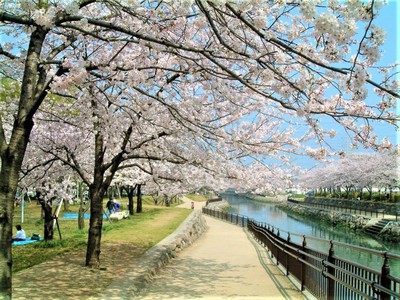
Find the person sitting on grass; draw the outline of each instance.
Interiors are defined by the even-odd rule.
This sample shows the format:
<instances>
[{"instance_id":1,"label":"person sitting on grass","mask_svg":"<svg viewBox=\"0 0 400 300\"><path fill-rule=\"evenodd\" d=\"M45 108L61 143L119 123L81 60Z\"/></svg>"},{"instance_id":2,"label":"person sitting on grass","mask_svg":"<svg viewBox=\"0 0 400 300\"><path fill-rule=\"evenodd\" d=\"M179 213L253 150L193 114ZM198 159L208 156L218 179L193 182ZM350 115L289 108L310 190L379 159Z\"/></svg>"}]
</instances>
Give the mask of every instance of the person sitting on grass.
<instances>
[{"instance_id":1,"label":"person sitting on grass","mask_svg":"<svg viewBox=\"0 0 400 300\"><path fill-rule=\"evenodd\" d=\"M117 201L117 200L114 199L114 211L117 212L118 212L118 211L120 207L120 205Z\"/></svg>"},{"instance_id":2,"label":"person sitting on grass","mask_svg":"<svg viewBox=\"0 0 400 300\"><path fill-rule=\"evenodd\" d=\"M13 241L22 241L26 240L26 235L24 229L22 229L21 225L16 225L17 232L15 238L13 238Z\"/></svg>"}]
</instances>

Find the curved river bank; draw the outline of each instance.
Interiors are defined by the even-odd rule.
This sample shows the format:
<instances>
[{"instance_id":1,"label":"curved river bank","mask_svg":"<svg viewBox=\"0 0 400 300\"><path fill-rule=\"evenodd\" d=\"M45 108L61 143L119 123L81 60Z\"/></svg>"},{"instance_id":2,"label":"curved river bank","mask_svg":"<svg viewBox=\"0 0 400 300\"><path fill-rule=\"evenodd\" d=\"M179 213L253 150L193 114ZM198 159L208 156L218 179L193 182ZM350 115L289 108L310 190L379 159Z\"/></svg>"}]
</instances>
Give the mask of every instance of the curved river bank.
<instances>
[{"instance_id":1,"label":"curved river bank","mask_svg":"<svg viewBox=\"0 0 400 300\"><path fill-rule=\"evenodd\" d=\"M282 230L299 236L291 235L291 240L297 243L301 244L303 235L355 245L380 251L386 251L400 255L400 248L398 243L390 243L377 240L364 233L352 231L350 228L330 226L326 224L322 224L316 220L302 219L293 215L288 214L277 207L272 203L262 203L251 200L242 196L231 194L221 194L222 198L228 201L232 208L228 212L246 216L260 222L264 222ZM368 266L379 271L383 263L383 259L369 254L335 246L335 254L339 256L359 263ZM307 239L308 246L324 252L328 252L329 244ZM400 260L390 260L391 274L400 278ZM281 237L287 237L283 232Z\"/></svg>"}]
</instances>

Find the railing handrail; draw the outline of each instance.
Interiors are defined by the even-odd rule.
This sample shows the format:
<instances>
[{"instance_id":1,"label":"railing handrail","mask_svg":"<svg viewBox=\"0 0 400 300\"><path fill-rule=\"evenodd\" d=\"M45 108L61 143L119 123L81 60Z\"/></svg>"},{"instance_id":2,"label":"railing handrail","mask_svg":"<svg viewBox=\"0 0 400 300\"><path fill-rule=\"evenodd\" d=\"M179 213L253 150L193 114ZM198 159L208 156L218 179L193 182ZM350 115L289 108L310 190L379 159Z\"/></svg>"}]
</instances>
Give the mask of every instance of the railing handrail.
<instances>
[{"instance_id":1,"label":"railing handrail","mask_svg":"<svg viewBox=\"0 0 400 300\"><path fill-rule=\"evenodd\" d=\"M280 233L284 232L282 233L290 234L290 236L295 236L300 237L307 240L312 240L320 242L329 244L333 243L335 245L343 247L343 248L347 248L375 255L382 257L382 258L387 257L394 259L399 259L400 261L400 255L398 254L385 251L382 251L368 248L356 245L341 242L333 240L331 240L300 234L295 233L287 231L288 230L281 229L275 226L265 222L258 222L252 219L248 219L260 224L263 224L272 228L279 230Z\"/></svg>"},{"instance_id":2,"label":"railing handrail","mask_svg":"<svg viewBox=\"0 0 400 300\"><path fill-rule=\"evenodd\" d=\"M240 226L245 226L253 233L255 237L261 241L280 265L286 265L287 275L291 272L297 273L293 276L301 282L301 289L306 288L312 293L325 295L321 298L334 299L337 292L339 299L343 294L352 293L365 298L370 298L386 300L387 299L400 299L400 278L390 275L390 269L388 265L388 259L400 259L400 255L393 253L383 251L379 251L345 243L297 234L282 230L270 224L258 222L245 216L223 212L205 207L203 207L203 212L213 216L221 218L225 220L247 220L245 225L243 221ZM381 271L374 270L358 263L341 258L334 255L334 244L374 255L383 257L384 261L382 266ZM306 246L306 238L330 243L330 248L328 253L315 250L310 247ZM303 238L303 244L301 245L290 240L292 236L299 236ZM286 232L288 235L287 241L280 235L281 232ZM315 281L314 283L305 283L304 280ZM358 282L356 287L352 286L354 280ZM303 272L303 268L306 268L307 277ZM294 265L301 269L300 275L299 272ZM291 263L288 262L290 257Z\"/></svg>"},{"instance_id":3,"label":"railing handrail","mask_svg":"<svg viewBox=\"0 0 400 300\"><path fill-rule=\"evenodd\" d=\"M363 212L365 216L369 213L372 215L375 214L377 218L379 214L383 214L383 219L385 216L395 216L397 222L399 215L400 211L396 210L395 212L386 210L385 208L369 207L371 208L358 206L356 207L351 205L347 205L331 203L330 204L321 202L321 203L310 202L304 201L300 201L296 199L290 198L286 199L290 203L292 203L305 206L320 207L326 207L333 210L338 209L347 211L347 210L356 212L359 211L360 215L364 215L360 213Z\"/></svg>"}]
</instances>

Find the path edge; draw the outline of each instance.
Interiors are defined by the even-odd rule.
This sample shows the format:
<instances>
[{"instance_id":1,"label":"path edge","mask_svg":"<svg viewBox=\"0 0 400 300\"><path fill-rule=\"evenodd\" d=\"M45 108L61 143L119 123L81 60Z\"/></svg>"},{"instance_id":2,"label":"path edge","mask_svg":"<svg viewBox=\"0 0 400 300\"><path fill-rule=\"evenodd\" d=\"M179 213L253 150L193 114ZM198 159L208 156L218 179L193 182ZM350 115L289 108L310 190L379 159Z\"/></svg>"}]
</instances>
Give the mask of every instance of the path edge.
<instances>
[{"instance_id":1,"label":"path edge","mask_svg":"<svg viewBox=\"0 0 400 300\"><path fill-rule=\"evenodd\" d=\"M141 291L147 287L152 281L155 275L175 257L178 253L192 244L205 232L208 227L205 219L200 210L193 210L189 216L181 223L176 230L157 244L145 252L138 263L134 265L132 270L125 274L123 278L112 282L101 294L92 299L131 299L139 295ZM121 297L121 291L124 291L123 295Z\"/></svg>"}]
</instances>

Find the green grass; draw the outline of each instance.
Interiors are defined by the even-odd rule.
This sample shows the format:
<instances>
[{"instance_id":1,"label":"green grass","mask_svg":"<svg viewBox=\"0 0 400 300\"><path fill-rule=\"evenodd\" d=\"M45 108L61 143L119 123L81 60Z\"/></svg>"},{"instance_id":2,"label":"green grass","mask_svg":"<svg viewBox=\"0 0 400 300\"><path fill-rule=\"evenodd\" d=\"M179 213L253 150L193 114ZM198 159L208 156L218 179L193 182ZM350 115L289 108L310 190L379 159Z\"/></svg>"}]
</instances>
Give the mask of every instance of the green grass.
<instances>
[{"instance_id":1,"label":"green grass","mask_svg":"<svg viewBox=\"0 0 400 300\"><path fill-rule=\"evenodd\" d=\"M197 194L192 194L194 193L186 195L186 197L194 201L199 202L204 202L208 200L206 196L207 195Z\"/></svg>"},{"instance_id":2,"label":"green grass","mask_svg":"<svg viewBox=\"0 0 400 300\"><path fill-rule=\"evenodd\" d=\"M165 237L172 233L190 213L191 210L174 207L155 206L151 197L144 197L143 202L143 212L130 217L127 219L110 223L106 220L103 221L102 238L102 243L113 242L127 242L146 249L152 247ZM63 207L60 213L59 221L62 238L60 241L58 232L55 227L54 240L47 242L41 242L20 246L12 246L13 264L13 272L16 272L65 254L73 252L85 250L86 248L88 234L89 220L85 220L85 228L82 230L78 230L78 220L62 219ZM30 203L24 209L24 221L22 225L28 237L33 233L39 233L43 237L43 221L41 218L41 207L35 203ZM14 226L21 223L21 208L16 207L14 217ZM77 212L80 205L70 205L67 212ZM120 202L126 207L127 199L122 199Z\"/></svg>"},{"instance_id":3,"label":"green grass","mask_svg":"<svg viewBox=\"0 0 400 300\"><path fill-rule=\"evenodd\" d=\"M306 196L307 195L301 194L289 194L288 196L289 198L304 199Z\"/></svg>"}]
</instances>

